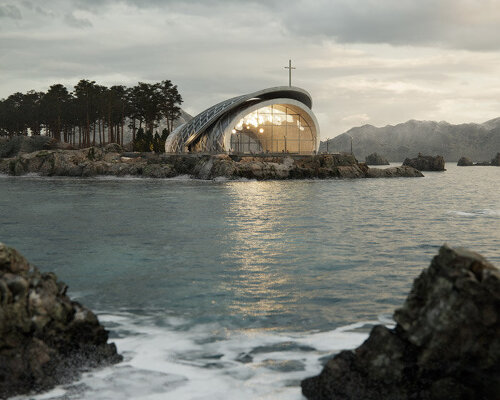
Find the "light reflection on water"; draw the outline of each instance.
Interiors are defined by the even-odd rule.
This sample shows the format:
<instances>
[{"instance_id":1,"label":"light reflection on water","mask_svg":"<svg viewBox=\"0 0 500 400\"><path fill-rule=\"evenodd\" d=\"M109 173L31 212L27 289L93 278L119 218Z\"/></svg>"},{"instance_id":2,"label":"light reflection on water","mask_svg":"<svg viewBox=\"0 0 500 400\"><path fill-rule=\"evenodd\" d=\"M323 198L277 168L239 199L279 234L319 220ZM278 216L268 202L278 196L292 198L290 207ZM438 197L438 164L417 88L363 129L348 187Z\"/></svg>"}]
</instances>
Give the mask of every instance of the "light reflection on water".
<instances>
[{"instance_id":1,"label":"light reflection on water","mask_svg":"<svg viewBox=\"0 0 500 400\"><path fill-rule=\"evenodd\" d=\"M228 305L231 312L241 315L255 317L276 314L284 311L285 304L281 300L287 297L289 301L297 300L279 289L290 281L290 277L274 261L280 252L280 247L286 240L284 232L279 228L279 210L272 206L277 194L265 188L263 182L242 182L229 186L230 195L234 200L227 211L227 220L234 225L234 231L225 239L233 244L223 257L228 260L233 260L237 269L232 270L228 280L220 285L222 290L234 292L232 304Z\"/></svg>"}]
</instances>

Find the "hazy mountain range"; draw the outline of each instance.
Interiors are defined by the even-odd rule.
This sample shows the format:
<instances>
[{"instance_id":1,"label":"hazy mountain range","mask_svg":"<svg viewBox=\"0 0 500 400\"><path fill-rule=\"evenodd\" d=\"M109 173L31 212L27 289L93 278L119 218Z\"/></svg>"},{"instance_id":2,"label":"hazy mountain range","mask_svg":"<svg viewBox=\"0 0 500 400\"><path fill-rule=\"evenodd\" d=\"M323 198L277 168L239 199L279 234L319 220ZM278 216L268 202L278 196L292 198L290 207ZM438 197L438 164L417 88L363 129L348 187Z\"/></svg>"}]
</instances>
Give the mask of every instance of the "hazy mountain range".
<instances>
[{"instance_id":1,"label":"hazy mountain range","mask_svg":"<svg viewBox=\"0 0 500 400\"><path fill-rule=\"evenodd\" d=\"M500 117L485 122L481 124L471 123L455 125L446 122L422 121L411 120L397 125L389 125L380 128L370 125L352 128L346 132L328 141L328 152L335 152L350 151L351 137L353 145L353 152L358 160L364 160L367 155L376 152L391 161L401 161L408 157L414 157L420 152L426 155L442 155L446 161L457 161L460 157L465 156L475 161L491 160L500 150ZM320 152L327 151L327 141L320 143Z\"/></svg>"}]
</instances>

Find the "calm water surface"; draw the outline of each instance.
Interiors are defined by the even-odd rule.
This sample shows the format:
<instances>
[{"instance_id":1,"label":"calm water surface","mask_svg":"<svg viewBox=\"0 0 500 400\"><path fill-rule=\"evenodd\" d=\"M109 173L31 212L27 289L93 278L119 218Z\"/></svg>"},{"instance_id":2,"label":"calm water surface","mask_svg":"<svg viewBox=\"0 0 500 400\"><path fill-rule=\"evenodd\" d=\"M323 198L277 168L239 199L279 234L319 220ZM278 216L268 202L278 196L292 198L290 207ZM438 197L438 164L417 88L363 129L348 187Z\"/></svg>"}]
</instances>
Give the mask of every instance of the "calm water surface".
<instances>
[{"instance_id":1,"label":"calm water surface","mask_svg":"<svg viewBox=\"0 0 500 400\"><path fill-rule=\"evenodd\" d=\"M402 303L415 277L427 266L441 244L470 247L500 266L500 167L457 167L448 163L446 172L427 172L425 178L357 180L208 182L185 179L163 180L127 179L80 179L1 176L0 181L0 241L15 247L42 270L53 271L70 286L70 295L97 311L126 359L121 365L86 374L79 383L58 388L38 398L67 399L210 399L301 398L298 381L321 370L321 358L343 348L354 347L363 341L372 323L391 324L390 315Z\"/></svg>"}]
</instances>

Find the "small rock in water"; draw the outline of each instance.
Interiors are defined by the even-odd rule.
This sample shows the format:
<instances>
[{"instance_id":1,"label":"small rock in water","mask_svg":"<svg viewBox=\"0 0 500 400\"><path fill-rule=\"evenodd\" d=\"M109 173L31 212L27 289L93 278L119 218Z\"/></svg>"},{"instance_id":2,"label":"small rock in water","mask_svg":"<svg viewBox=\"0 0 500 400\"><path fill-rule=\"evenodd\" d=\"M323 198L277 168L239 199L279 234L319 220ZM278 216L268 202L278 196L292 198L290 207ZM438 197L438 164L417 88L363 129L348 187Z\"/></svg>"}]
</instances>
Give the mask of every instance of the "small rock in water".
<instances>
[{"instance_id":1,"label":"small rock in water","mask_svg":"<svg viewBox=\"0 0 500 400\"><path fill-rule=\"evenodd\" d=\"M403 307L395 311L394 318L397 324L393 330L380 325L374 327L368 339L354 351L342 351L327 363L320 375L302 381L302 391L309 400L341 399L346 400L369 399L373 400L400 399L436 400L451 399L467 399L498 400L500 395L500 271L479 255L464 249L453 249L445 245L441 248L429 267L416 279Z\"/></svg>"},{"instance_id":2,"label":"small rock in water","mask_svg":"<svg viewBox=\"0 0 500 400\"><path fill-rule=\"evenodd\" d=\"M99 323L94 313L80 304L72 300L65 294L67 287L52 273L43 273L33 266L17 251L0 243L0 398L36 391L42 391L75 378L79 372L94 367L116 363L123 359L117 354L115 345L107 343L108 333Z\"/></svg>"},{"instance_id":3,"label":"small rock in water","mask_svg":"<svg viewBox=\"0 0 500 400\"><path fill-rule=\"evenodd\" d=\"M301 371L305 370L305 366L303 362L299 360L281 360L267 359L262 362L263 366L269 369L281 372L286 372Z\"/></svg>"},{"instance_id":4,"label":"small rock in water","mask_svg":"<svg viewBox=\"0 0 500 400\"><path fill-rule=\"evenodd\" d=\"M307 352L311 351L315 351L316 349L310 346L304 345L289 341L268 345L258 346L251 350L249 354L269 353L273 352L296 351L303 351Z\"/></svg>"},{"instance_id":5,"label":"small rock in water","mask_svg":"<svg viewBox=\"0 0 500 400\"><path fill-rule=\"evenodd\" d=\"M445 161L443 157L439 155L435 156L426 156L419 153L417 157L410 159L411 158L406 158L403 163L403 166L410 166L420 171L445 171Z\"/></svg>"},{"instance_id":6,"label":"small rock in water","mask_svg":"<svg viewBox=\"0 0 500 400\"><path fill-rule=\"evenodd\" d=\"M247 353L240 353L235 360L242 363L250 363L253 361L253 357L251 356Z\"/></svg>"},{"instance_id":7,"label":"small rock in water","mask_svg":"<svg viewBox=\"0 0 500 400\"><path fill-rule=\"evenodd\" d=\"M495 157L491 160L491 165L494 166L500 166L500 153L497 153Z\"/></svg>"},{"instance_id":8,"label":"small rock in water","mask_svg":"<svg viewBox=\"0 0 500 400\"><path fill-rule=\"evenodd\" d=\"M471 159L470 159L466 157L462 157L458 160L457 165L458 166L472 166L474 165Z\"/></svg>"}]
</instances>

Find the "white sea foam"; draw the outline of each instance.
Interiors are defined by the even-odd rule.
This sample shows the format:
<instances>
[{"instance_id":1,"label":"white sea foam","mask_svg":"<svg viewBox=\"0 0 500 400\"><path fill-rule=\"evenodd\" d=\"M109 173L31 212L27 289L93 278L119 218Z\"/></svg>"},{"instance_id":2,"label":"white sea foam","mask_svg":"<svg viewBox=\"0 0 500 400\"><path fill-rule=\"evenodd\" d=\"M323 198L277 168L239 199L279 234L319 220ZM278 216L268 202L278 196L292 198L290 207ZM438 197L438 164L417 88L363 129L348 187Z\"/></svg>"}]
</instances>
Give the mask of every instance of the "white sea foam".
<instances>
[{"instance_id":1,"label":"white sea foam","mask_svg":"<svg viewBox=\"0 0 500 400\"><path fill-rule=\"evenodd\" d=\"M464 211L452 210L447 213L449 214L467 217L487 216L491 216L495 217L500 216L500 210L490 209L477 209L479 210Z\"/></svg>"},{"instance_id":2,"label":"white sea foam","mask_svg":"<svg viewBox=\"0 0 500 400\"><path fill-rule=\"evenodd\" d=\"M189 322L181 318L164 318L160 323L131 314L101 314L100 319L120 337L113 339L125 360L120 364L84 374L79 381L30 398L38 400L81 399L145 399L149 400L164 399L302 399L300 381L304 378L319 373L322 367L320 359L341 350L354 348L366 339L368 333L357 330L380 322L376 321L361 322L326 332L304 333L279 333L267 330L240 330L228 329L216 324L208 324L189 326ZM21 396L16 399L28 399Z\"/></svg>"}]
</instances>

